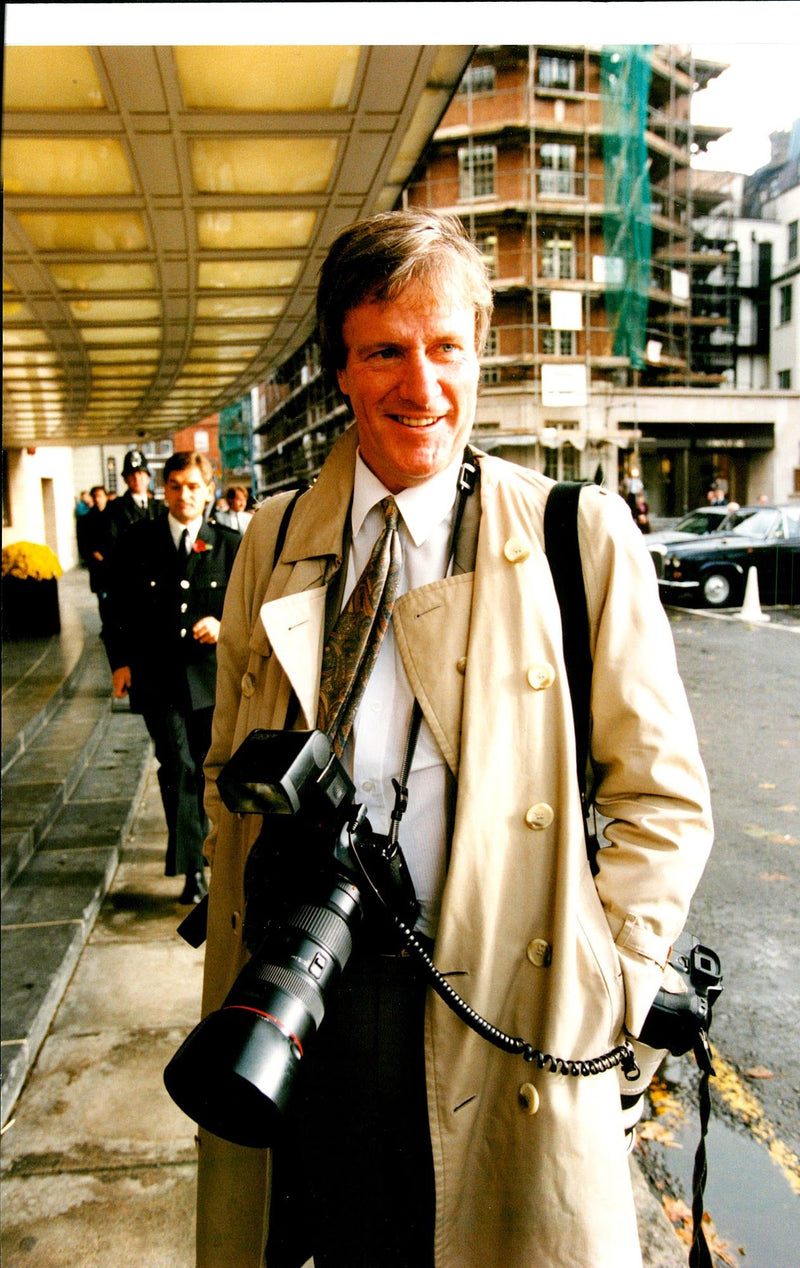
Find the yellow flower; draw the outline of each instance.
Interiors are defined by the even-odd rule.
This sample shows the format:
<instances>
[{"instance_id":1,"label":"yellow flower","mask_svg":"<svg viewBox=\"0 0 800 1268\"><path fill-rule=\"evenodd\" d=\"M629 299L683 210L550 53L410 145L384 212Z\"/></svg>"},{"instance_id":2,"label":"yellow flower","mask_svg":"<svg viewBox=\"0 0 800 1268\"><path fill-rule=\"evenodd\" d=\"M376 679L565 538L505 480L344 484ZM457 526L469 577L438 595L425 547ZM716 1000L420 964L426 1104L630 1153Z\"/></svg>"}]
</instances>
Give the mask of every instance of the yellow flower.
<instances>
[{"instance_id":1,"label":"yellow flower","mask_svg":"<svg viewBox=\"0 0 800 1268\"><path fill-rule=\"evenodd\" d=\"M2 548L2 575L23 579L48 580L60 577L63 570L55 553L47 545L21 541Z\"/></svg>"}]
</instances>

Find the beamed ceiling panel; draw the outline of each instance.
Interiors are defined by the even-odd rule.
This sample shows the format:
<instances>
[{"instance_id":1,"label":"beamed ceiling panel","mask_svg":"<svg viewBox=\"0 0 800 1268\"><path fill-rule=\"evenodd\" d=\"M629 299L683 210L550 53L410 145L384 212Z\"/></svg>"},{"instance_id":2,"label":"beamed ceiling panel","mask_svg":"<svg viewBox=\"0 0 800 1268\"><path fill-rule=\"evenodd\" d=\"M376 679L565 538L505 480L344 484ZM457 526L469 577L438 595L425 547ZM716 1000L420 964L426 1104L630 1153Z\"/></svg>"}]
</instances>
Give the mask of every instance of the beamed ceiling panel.
<instances>
[{"instance_id":1,"label":"beamed ceiling panel","mask_svg":"<svg viewBox=\"0 0 800 1268\"><path fill-rule=\"evenodd\" d=\"M279 46L7 47L4 84L4 442L7 446L115 442L157 438L204 418L237 398L295 350L312 330L317 272L335 232L356 218L393 207L450 99L473 50L467 46Z\"/></svg>"}]
</instances>

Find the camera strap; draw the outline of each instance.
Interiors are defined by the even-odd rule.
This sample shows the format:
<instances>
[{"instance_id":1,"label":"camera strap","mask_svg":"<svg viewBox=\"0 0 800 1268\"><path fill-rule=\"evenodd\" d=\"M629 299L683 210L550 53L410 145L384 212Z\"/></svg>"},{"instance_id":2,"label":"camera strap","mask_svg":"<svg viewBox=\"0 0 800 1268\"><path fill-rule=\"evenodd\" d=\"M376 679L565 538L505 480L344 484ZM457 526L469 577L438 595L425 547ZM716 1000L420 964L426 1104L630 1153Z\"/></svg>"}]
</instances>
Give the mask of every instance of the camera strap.
<instances>
[{"instance_id":1,"label":"camera strap","mask_svg":"<svg viewBox=\"0 0 800 1268\"><path fill-rule=\"evenodd\" d=\"M476 505L476 513L469 517L469 523L465 523L465 511L471 496L479 486L480 478L479 467L471 449L466 446L457 482L457 497L449 541L445 577L453 569L460 572L471 571L474 566L474 559L477 546L477 530L480 505ZM418 699L414 697L400 778L391 780L395 791L395 803L391 815L389 843L392 848L397 847L400 824L408 804L408 782L423 716L422 709ZM462 525L468 530L462 534Z\"/></svg>"}]
</instances>

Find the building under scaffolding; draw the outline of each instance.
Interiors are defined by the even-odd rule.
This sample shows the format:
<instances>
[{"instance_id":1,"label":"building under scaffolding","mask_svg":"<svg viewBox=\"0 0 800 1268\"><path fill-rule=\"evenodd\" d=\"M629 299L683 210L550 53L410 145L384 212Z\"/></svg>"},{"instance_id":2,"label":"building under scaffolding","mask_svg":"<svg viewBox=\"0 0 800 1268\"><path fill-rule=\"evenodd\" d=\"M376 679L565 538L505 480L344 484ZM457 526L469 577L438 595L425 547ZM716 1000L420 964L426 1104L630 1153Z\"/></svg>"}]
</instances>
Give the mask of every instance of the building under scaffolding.
<instances>
[{"instance_id":1,"label":"building under scaffolding","mask_svg":"<svg viewBox=\"0 0 800 1268\"><path fill-rule=\"evenodd\" d=\"M612 489L641 468L656 514L676 514L701 500L712 479L728 474L743 501L747 463L725 457L729 449L772 448L774 418L733 442L727 434L739 415L728 406L718 415L702 398L734 386L739 316L737 294L738 246L724 222L708 220L730 195L728 185L691 170L691 156L725 133L726 127L699 127L692 122L691 97L726 68L675 46L483 46L478 49L403 196L404 203L459 215L486 259L494 290L495 311L483 362L483 382L474 437L479 445L559 478L592 477L599 468ZM263 389L256 451L263 493L314 475L349 416L338 395L323 383L316 346L311 342L280 369Z\"/></svg>"}]
</instances>

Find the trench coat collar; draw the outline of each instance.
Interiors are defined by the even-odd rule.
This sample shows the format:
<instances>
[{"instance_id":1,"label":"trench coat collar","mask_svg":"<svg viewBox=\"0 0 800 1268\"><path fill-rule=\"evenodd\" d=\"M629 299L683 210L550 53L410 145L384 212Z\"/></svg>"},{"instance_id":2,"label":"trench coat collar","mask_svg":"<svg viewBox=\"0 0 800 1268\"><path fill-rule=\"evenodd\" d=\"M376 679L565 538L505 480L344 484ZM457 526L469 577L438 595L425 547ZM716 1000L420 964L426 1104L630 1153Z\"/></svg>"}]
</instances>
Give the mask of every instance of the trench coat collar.
<instances>
[{"instance_id":1,"label":"trench coat collar","mask_svg":"<svg viewBox=\"0 0 800 1268\"><path fill-rule=\"evenodd\" d=\"M299 499L291 518L281 558L283 563L294 564L306 559L332 556L339 567L343 556L345 528L351 504L354 481L355 458L358 441L356 425L352 424L337 440L321 470L313 489Z\"/></svg>"}]
</instances>

